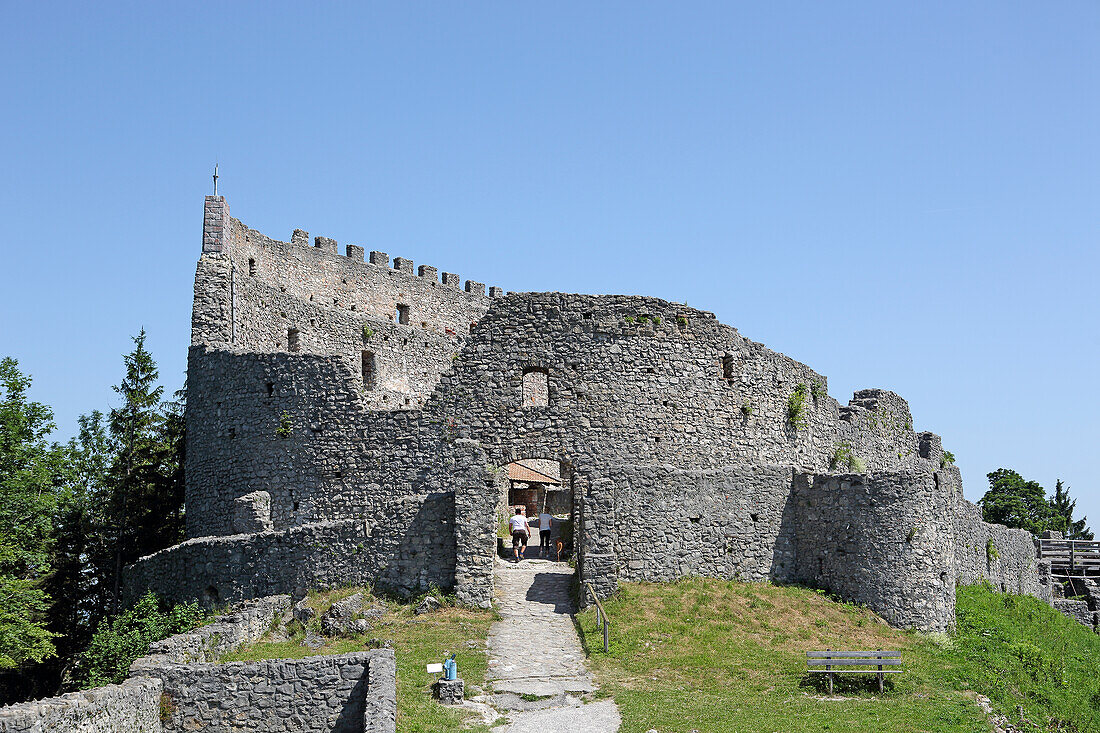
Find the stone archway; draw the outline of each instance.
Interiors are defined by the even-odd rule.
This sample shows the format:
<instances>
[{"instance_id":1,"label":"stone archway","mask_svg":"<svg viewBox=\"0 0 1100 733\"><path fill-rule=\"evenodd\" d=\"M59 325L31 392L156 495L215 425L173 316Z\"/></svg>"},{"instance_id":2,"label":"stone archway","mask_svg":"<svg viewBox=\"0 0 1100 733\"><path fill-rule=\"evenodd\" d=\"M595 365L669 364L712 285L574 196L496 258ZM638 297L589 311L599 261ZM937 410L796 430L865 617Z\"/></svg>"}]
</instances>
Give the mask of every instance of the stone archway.
<instances>
[{"instance_id":1,"label":"stone archway","mask_svg":"<svg viewBox=\"0 0 1100 733\"><path fill-rule=\"evenodd\" d=\"M573 488L573 472L570 464L556 459L542 458L519 458L504 465L498 473L498 534L503 545L507 545L506 522L517 508L527 517L532 526L532 542L538 550L526 556L563 561L573 556L576 519ZM546 547L540 547L543 521L551 523Z\"/></svg>"}]
</instances>

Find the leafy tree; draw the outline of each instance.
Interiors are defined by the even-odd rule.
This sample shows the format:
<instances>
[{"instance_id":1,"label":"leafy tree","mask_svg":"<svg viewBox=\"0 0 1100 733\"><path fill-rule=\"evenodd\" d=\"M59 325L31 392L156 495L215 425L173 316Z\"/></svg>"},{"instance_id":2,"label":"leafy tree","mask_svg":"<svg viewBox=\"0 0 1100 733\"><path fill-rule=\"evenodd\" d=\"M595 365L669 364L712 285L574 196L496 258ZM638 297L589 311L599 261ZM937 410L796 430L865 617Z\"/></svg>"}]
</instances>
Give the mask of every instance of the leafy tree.
<instances>
[{"instance_id":1,"label":"leafy tree","mask_svg":"<svg viewBox=\"0 0 1100 733\"><path fill-rule=\"evenodd\" d=\"M1050 527L1052 512L1041 485L1033 481L1027 481L1015 471L1009 469L1001 468L987 475L990 483L990 489L979 502L983 511L983 519L988 522L1002 524L1010 527L1026 529L1035 535Z\"/></svg>"},{"instance_id":2,"label":"leafy tree","mask_svg":"<svg viewBox=\"0 0 1100 733\"><path fill-rule=\"evenodd\" d=\"M19 372L17 360L7 357L0 360L0 668L13 668L29 661L40 662L56 653L51 634L45 627L45 614L50 600L41 584L50 569L51 519L55 506L64 463L63 451L45 440L54 428L52 411L45 405L27 400L26 392L32 380Z\"/></svg>"},{"instance_id":3,"label":"leafy tree","mask_svg":"<svg viewBox=\"0 0 1100 733\"><path fill-rule=\"evenodd\" d=\"M151 593L147 593L130 609L103 623L95 632L88 647L81 656L78 672L79 687L86 688L118 683L126 678L131 662L148 652L151 643L195 628L203 623L204 615L196 603L178 605L170 607L158 599Z\"/></svg>"},{"instance_id":4,"label":"leafy tree","mask_svg":"<svg viewBox=\"0 0 1100 733\"><path fill-rule=\"evenodd\" d=\"M1054 496L1048 499L1052 517L1050 529L1062 532L1067 539L1093 540L1094 536L1090 529L1086 526L1087 517L1083 517L1079 520L1073 520L1076 501L1070 499L1068 488L1063 486L1063 480L1057 479Z\"/></svg>"}]
</instances>

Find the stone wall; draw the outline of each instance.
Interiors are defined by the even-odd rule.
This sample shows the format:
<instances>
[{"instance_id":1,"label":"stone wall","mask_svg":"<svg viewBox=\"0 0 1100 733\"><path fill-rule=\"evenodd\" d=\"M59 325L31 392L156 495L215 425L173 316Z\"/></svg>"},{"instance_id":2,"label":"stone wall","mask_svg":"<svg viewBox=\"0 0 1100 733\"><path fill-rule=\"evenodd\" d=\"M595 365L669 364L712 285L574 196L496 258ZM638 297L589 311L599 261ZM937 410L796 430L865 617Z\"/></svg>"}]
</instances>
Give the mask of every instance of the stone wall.
<instances>
[{"instance_id":1,"label":"stone wall","mask_svg":"<svg viewBox=\"0 0 1100 733\"><path fill-rule=\"evenodd\" d=\"M456 442L454 472L463 479L456 483L454 497L454 519L456 554L454 584L457 597L461 603L483 608L491 608L494 563L496 547L496 516L498 496L493 477L486 469L484 454L473 440L460 440Z\"/></svg>"},{"instance_id":2,"label":"stone wall","mask_svg":"<svg viewBox=\"0 0 1100 733\"><path fill-rule=\"evenodd\" d=\"M371 715L370 730L383 730L372 717L389 709L388 701L376 698L393 696L394 686L370 689L370 665L380 664L387 675L395 669L392 649L379 649L341 655L219 664L186 664L139 668L136 674L162 681L169 712L164 723L164 733L199 730L211 733L228 733L241 730L290 731L301 733L360 733L367 728L366 717Z\"/></svg>"},{"instance_id":3,"label":"stone wall","mask_svg":"<svg viewBox=\"0 0 1100 733\"><path fill-rule=\"evenodd\" d=\"M363 520L320 523L273 532L192 539L142 558L125 570L126 597L133 600L147 589L175 602L199 599L207 606L284 593L302 593L311 588L330 588L345 585L374 585L407 595L434 587L452 588L455 576L455 541L453 531L454 496L449 492L399 498L386 506L386 513Z\"/></svg>"},{"instance_id":4,"label":"stone wall","mask_svg":"<svg viewBox=\"0 0 1100 733\"><path fill-rule=\"evenodd\" d=\"M496 498L478 495L486 471L522 458L559 462L572 478L579 573L603 596L619 579L665 579L696 572L724 577L785 578L797 554L799 577L872 604L900 625L944 626L956 551L951 517L959 484L948 487L939 437L914 430L907 402L886 389L861 390L844 406L827 394L827 378L718 322L713 314L655 298L529 293L487 298L477 282L460 291L455 276L396 259L350 247L341 257L333 240L296 231L289 243L274 241L230 218L223 198L208 200L203 252L197 271L192 344L188 359L187 456L188 537L222 536L258 524L276 531L189 542L138 562L134 585L212 589L221 598L241 598L313 586L379 580L406 590L455 584L470 602L483 603L490 574L484 538L491 535ZM246 516L234 527L233 508L241 496L270 496L270 516ZM1001 575L1023 571L1012 539ZM874 567L878 551L901 574L896 582ZM852 551L849 526L857 526L872 551ZM909 581L931 589L907 598ZM826 477L844 471L871 476ZM945 513L924 520L931 507ZM903 610L903 596L919 610ZM806 530L801 551L793 543Z\"/></svg>"},{"instance_id":5,"label":"stone wall","mask_svg":"<svg viewBox=\"0 0 1100 733\"><path fill-rule=\"evenodd\" d=\"M1036 544L1032 535L1027 531L983 522L980 507L960 498L954 516L956 547L955 551L959 584L991 583L995 589L1006 592L1032 595L1047 601L1051 600L1050 588L1040 582Z\"/></svg>"},{"instance_id":6,"label":"stone wall","mask_svg":"<svg viewBox=\"0 0 1100 733\"><path fill-rule=\"evenodd\" d=\"M42 700L14 705L0 708L0 733L161 733L160 707L163 684L159 679L130 679L119 685L110 685Z\"/></svg>"},{"instance_id":7,"label":"stone wall","mask_svg":"<svg viewBox=\"0 0 1100 733\"><path fill-rule=\"evenodd\" d=\"M939 485L933 472L913 471L864 475L797 475L787 513L790 517L797 560L797 581L826 590L848 601L867 605L892 625L931 631L946 631L954 626L955 592L954 493Z\"/></svg>"},{"instance_id":8,"label":"stone wall","mask_svg":"<svg viewBox=\"0 0 1100 733\"><path fill-rule=\"evenodd\" d=\"M274 621L290 610L292 601L289 595L277 595L257 599L240 605L233 613L220 616L213 622L189 632L175 635L151 644L149 654L136 660L130 669L155 667L170 664L184 664L194 662L211 662L260 638L270 629Z\"/></svg>"},{"instance_id":9,"label":"stone wall","mask_svg":"<svg viewBox=\"0 0 1100 733\"><path fill-rule=\"evenodd\" d=\"M698 471L682 470L667 466L643 466L626 464L611 467L608 482L599 484L613 489L613 549L619 568L619 578L628 581L670 581L690 574L749 581L782 580L792 577L795 557L790 535L794 528L782 525L792 482L792 468L745 465Z\"/></svg>"}]
</instances>

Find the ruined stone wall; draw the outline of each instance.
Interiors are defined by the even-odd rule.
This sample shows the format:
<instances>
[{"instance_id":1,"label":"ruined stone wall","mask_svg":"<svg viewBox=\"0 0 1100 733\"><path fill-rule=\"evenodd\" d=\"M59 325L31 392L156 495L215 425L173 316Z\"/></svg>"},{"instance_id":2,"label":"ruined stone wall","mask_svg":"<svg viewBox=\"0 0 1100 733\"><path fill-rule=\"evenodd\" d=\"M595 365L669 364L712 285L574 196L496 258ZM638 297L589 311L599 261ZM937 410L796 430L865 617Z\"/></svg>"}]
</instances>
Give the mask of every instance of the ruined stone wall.
<instances>
[{"instance_id":1,"label":"ruined stone wall","mask_svg":"<svg viewBox=\"0 0 1100 733\"><path fill-rule=\"evenodd\" d=\"M184 664L194 662L211 662L260 638L270 629L273 622L291 609L291 599L289 595L276 595L253 600L237 606L232 613L219 616L214 622L185 633L177 634L151 644L148 654L135 661L130 669L154 667L169 664Z\"/></svg>"},{"instance_id":2,"label":"ruined stone wall","mask_svg":"<svg viewBox=\"0 0 1100 733\"><path fill-rule=\"evenodd\" d=\"M349 244L345 256L337 254L336 241L318 236L311 248L306 232L296 231L290 243L273 240L229 217L228 205L222 197L207 197L203 253L197 269L191 344L247 352L303 352L342 357L358 373L366 404L391 410L420 406L470 329L489 306L484 285L469 280L461 291L457 275L446 273L441 283L436 268L422 265L415 273L411 259L396 258L392 269L386 253L371 252L370 262L364 262L364 248ZM367 355L372 366L364 370Z\"/></svg>"},{"instance_id":3,"label":"ruined stone wall","mask_svg":"<svg viewBox=\"0 0 1100 733\"><path fill-rule=\"evenodd\" d=\"M456 441L473 440L490 470L517 459L562 461L578 487L574 502L581 573L609 591L619 577L672 577L685 572L774 578L790 549L782 533L793 472L934 472L943 458L937 435L915 432L906 401L888 390L861 390L844 406L829 396L825 377L717 322L712 314L654 298L530 293L487 298L437 283L431 270L413 276L409 262L372 254L378 265L335 254L335 243L297 233L290 243L275 242L229 218L215 200L209 221L226 222L222 239L214 227L196 278L195 340L189 356L187 499L189 537L230 534L235 499L254 492L268 492L271 525L288 546L300 540L286 528L310 526L342 547L384 535L411 544L428 537L450 542L407 562L393 562L394 544L335 573L316 553L281 550L278 570L245 567L235 558L250 557L270 543L263 533L230 540L239 553L224 555L234 570L216 569L227 548L211 542L148 563L147 581L166 586L176 572L230 584L239 596L386 572L410 590L429 580L450 586L457 568L473 599L483 596L480 548L482 504L470 489L479 479L456 481L446 470L457 462ZM629 525L605 524L603 512L633 514L635 501L661 507L656 546L644 551ZM698 552L692 507L711 507L724 547L717 557ZM391 511L392 503L445 492L447 498L410 514ZM402 298L426 305L432 317L410 310L406 324L392 322ZM651 466L635 470L621 499L612 466ZM649 475L657 464L666 464L676 484L670 489ZM706 478L688 479L675 471L711 471ZM728 505L718 501L734 488L739 499ZM800 393L803 406L792 416L791 399ZM252 573L257 580L233 581L237 572ZM369 370L364 370L363 350L375 355ZM286 338L291 328L297 330L293 353ZM454 534L457 521L474 534Z\"/></svg>"},{"instance_id":4,"label":"ruined stone wall","mask_svg":"<svg viewBox=\"0 0 1100 733\"><path fill-rule=\"evenodd\" d=\"M135 674L159 680L170 703L163 729L166 733L197 730L219 733L246 730L311 732L318 733L361 733L366 727L366 716L378 712L379 704L372 696L392 694L393 690L372 690L370 668L375 665L396 673L392 650L379 649L341 655L219 664L174 664L158 667L142 667Z\"/></svg>"},{"instance_id":5,"label":"ruined stone wall","mask_svg":"<svg viewBox=\"0 0 1100 733\"><path fill-rule=\"evenodd\" d=\"M406 595L436 587L452 588L455 580L454 492L442 492L396 498L378 514L356 520L320 523L256 534L195 538L140 559L125 570L126 598L132 600L148 589L172 601L201 600L207 607L264 596L348 585L375 585Z\"/></svg>"},{"instance_id":6,"label":"ruined stone wall","mask_svg":"<svg viewBox=\"0 0 1100 733\"><path fill-rule=\"evenodd\" d=\"M980 507L960 497L954 515L956 548L955 552L960 585L988 582L998 591L1026 594L1050 601L1050 589L1040 582L1036 542L1028 531L984 522Z\"/></svg>"},{"instance_id":7,"label":"ruined stone wall","mask_svg":"<svg viewBox=\"0 0 1100 733\"><path fill-rule=\"evenodd\" d=\"M51 698L4 707L0 707L0 733L161 733L160 704L163 685L159 679L130 679L119 685L110 685Z\"/></svg>"},{"instance_id":8,"label":"ruined stone wall","mask_svg":"<svg viewBox=\"0 0 1100 733\"><path fill-rule=\"evenodd\" d=\"M826 590L850 602L867 604L893 626L943 632L954 627L955 593L954 490L944 486L931 471L914 470L866 475L796 475L791 500L787 510L793 528L798 582Z\"/></svg>"},{"instance_id":9,"label":"ruined stone wall","mask_svg":"<svg viewBox=\"0 0 1100 733\"><path fill-rule=\"evenodd\" d=\"M788 579L793 576L795 559L791 536L794 527L784 526L785 510L792 483L793 470L785 467L744 465L697 471L661 466L624 464L611 467L607 484L613 491L613 546L619 569L619 578L628 581L669 581L690 575L757 581Z\"/></svg>"}]
</instances>

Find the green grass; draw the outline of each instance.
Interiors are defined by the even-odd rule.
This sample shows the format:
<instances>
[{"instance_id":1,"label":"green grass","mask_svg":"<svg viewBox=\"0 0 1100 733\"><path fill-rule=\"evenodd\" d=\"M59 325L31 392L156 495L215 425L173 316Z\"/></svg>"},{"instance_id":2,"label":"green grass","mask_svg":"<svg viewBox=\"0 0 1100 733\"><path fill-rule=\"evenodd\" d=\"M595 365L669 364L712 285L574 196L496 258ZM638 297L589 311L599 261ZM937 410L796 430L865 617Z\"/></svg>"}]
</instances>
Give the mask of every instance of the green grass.
<instances>
[{"instance_id":1,"label":"green grass","mask_svg":"<svg viewBox=\"0 0 1100 733\"><path fill-rule=\"evenodd\" d=\"M610 652L605 654L592 609L577 618L602 694L615 698L624 718L623 733L708 731L849 731L853 732L988 731L991 727L973 700L976 691L989 696L997 709L1016 721L1016 705L1022 705L1026 719L1048 730L1081 731L1100 729L1100 699L1096 674L1100 667L1100 638L1033 598L1000 595L982 587L959 588L958 632L948 636L892 630L866 609L836 602L808 589L690 578L673 584L625 584L605 604L613 623ZM839 676L835 699L826 699L820 675L807 675L805 651L828 649L894 649L902 651L906 673L888 677L886 693L879 694L872 675Z\"/></svg>"},{"instance_id":2,"label":"green grass","mask_svg":"<svg viewBox=\"0 0 1100 733\"><path fill-rule=\"evenodd\" d=\"M487 663L485 643L489 627L496 615L492 612L445 606L438 610L416 616L413 612L414 603L402 604L387 599L387 615L372 629L359 637L334 639L326 646L315 650L301 645L305 632L296 622L292 624L294 634L289 641L263 640L223 657L221 661L250 661L263 659L290 658L347 653L370 648L372 639L387 642L395 649L398 671L398 730L404 733L427 733L461 728L466 717L464 713L442 706L431 697L430 685L438 675L427 674L425 667L428 663L439 662L454 651L461 677L466 681L468 696L472 686L484 686ZM326 593L311 593L307 602L320 614L334 602L363 589L346 588ZM475 725L465 730L488 731L484 726ZM472 649L469 641L476 642Z\"/></svg>"}]
</instances>

